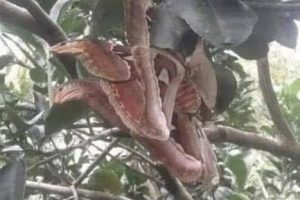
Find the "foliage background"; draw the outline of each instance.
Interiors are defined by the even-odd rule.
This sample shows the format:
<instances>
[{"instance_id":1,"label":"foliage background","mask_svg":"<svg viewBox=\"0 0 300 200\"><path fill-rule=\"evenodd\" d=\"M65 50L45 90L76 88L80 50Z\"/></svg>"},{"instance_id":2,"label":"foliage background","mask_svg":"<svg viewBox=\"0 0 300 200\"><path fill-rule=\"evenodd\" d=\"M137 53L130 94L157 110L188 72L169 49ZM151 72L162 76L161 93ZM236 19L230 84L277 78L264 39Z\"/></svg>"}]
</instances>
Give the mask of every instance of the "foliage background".
<instances>
[{"instance_id":1,"label":"foliage background","mask_svg":"<svg viewBox=\"0 0 300 200\"><path fill-rule=\"evenodd\" d=\"M27 180L40 181L57 185L69 185L81 174L108 145L112 137L103 138L81 147L82 142L104 130L104 125L97 121L93 113L88 113L85 117L57 134L41 149L39 145L44 134L44 125L47 121L51 100L51 88L66 81L67 75L56 58L49 53L47 44L39 38L21 29L1 25L0 43L2 47L0 59L0 96L0 147L18 144L24 149L27 174ZM185 186L195 199L236 200L258 199L275 200L280 199L295 200L300 198L300 172L296 162L287 158L280 158L265 152L250 149L230 144L217 144L216 149L221 175L221 183L207 194L201 186ZM134 199L173 199L172 193L165 188L157 174L143 158L148 153L131 139L121 138L117 147L104 157L100 163L95 169L84 181L82 187L91 190L100 191L130 197ZM217 122L250 131L259 132L268 137L272 137L276 132L258 88L256 69L252 61L237 60L243 67L238 71L233 72L238 82L237 93L234 100L225 112L217 116ZM299 51L290 50L272 42L270 58L274 87L284 113L298 138L300 133L300 88ZM95 1L64 0L55 10L51 9L54 1L38 1L50 13L50 17L59 24L69 37L81 37L91 33L99 33L105 37L112 36L120 38L124 37L120 29L119 16L115 15L107 21L102 23L104 28L97 30L93 25L91 11L95 8L98 13L106 14L117 8L113 3L104 12ZM60 196L37 190L27 189L26 193L27 199L64 199ZM81 76L85 77L85 73L80 67L81 63L77 63ZM6 162L5 157L0 157L2 167ZM140 156L135 152L143 152L144 156ZM54 159L46 160L53 155ZM65 112L61 110L60 115Z\"/></svg>"}]
</instances>

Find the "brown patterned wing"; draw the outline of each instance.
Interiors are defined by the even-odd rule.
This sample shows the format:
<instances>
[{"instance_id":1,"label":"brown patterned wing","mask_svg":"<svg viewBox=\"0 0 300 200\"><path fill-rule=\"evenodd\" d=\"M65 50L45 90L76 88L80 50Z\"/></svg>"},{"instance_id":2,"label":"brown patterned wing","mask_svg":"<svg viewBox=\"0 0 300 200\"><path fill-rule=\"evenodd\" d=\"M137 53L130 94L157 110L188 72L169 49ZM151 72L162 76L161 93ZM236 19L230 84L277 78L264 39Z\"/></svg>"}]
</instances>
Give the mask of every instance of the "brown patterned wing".
<instances>
[{"instance_id":1,"label":"brown patterned wing","mask_svg":"<svg viewBox=\"0 0 300 200\"><path fill-rule=\"evenodd\" d=\"M115 49L116 53L109 49L114 49L113 47L103 46L94 41L88 40L80 40L78 41L68 42L57 44L51 50L59 54L72 54L81 57L84 61L86 68L103 78L101 82L101 87L109 99L109 101L125 125L134 132L133 133L139 136L160 140L167 140L169 136L169 130L163 113L161 109L161 103L158 95L155 95L159 87L146 89L150 82L143 76L151 75L139 69L139 64L134 65L131 61L132 68L129 63L121 59L117 54L117 53L122 56L127 54L127 52L122 53L122 49L118 48L118 50ZM125 72L129 70L127 74L131 76L125 80L120 81L120 79L117 81L116 77L121 76L124 68L126 68ZM103 75L109 76L110 80L103 77Z\"/></svg>"},{"instance_id":2,"label":"brown patterned wing","mask_svg":"<svg viewBox=\"0 0 300 200\"><path fill-rule=\"evenodd\" d=\"M192 113L190 114L196 113L199 109L201 105L201 95L200 91L196 88L196 86L189 81L185 80L183 80L178 90L176 98L176 108L177 108L179 112L188 113Z\"/></svg>"},{"instance_id":3,"label":"brown patterned wing","mask_svg":"<svg viewBox=\"0 0 300 200\"><path fill-rule=\"evenodd\" d=\"M124 130L127 130L127 128L122 122L118 115L116 115L114 108L110 104L108 98L102 89L98 80L75 80L64 84L55 89L54 88L53 103L56 104L62 104L71 101L79 100L87 104L95 113L100 114L103 118L113 125L118 127Z\"/></svg>"},{"instance_id":4,"label":"brown patterned wing","mask_svg":"<svg viewBox=\"0 0 300 200\"><path fill-rule=\"evenodd\" d=\"M198 180L205 174L205 166L191 154L187 154L183 148L172 139L168 139L167 141L160 141L142 137L136 137L150 152L155 159L163 163L171 174L185 182L193 182ZM125 126L120 118L116 113L109 101L106 95L100 86L99 81L92 81L74 80L59 87L54 90L54 104L62 104L69 101L78 100L85 102L97 113L101 114L101 116L112 124L117 126L123 130L127 130L127 126L137 126L137 131L139 131L138 124ZM135 86L136 82L133 81L126 84L122 83L122 84L111 83L110 87L114 87L122 91L119 94L122 99L128 98L133 94L123 93L125 88ZM139 102L134 98L133 100L125 101L126 107L134 107L135 111L130 113L137 117L141 117L142 104L140 109L133 105L137 103L143 103L143 99ZM131 91L134 93L134 90Z\"/></svg>"},{"instance_id":5,"label":"brown patterned wing","mask_svg":"<svg viewBox=\"0 0 300 200\"><path fill-rule=\"evenodd\" d=\"M153 158L161 162L173 176L174 176L185 182L195 182L199 180L203 176L204 172L204 166L201 161L196 159L192 156L186 153L182 147L178 144L171 138L166 141L148 140L144 138L137 138L150 152Z\"/></svg>"},{"instance_id":6,"label":"brown patterned wing","mask_svg":"<svg viewBox=\"0 0 300 200\"><path fill-rule=\"evenodd\" d=\"M188 78L199 92L201 96L202 101L200 111L201 109L201 116L205 119L211 119L215 105L217 92L217 85L215 73L211 63L206 55L203 41L199 39L196 46L194 51L190 58L189 62L187 64L187 69L190 73Z\"/></svg>"},{"instance_id":7,"label":"brown patterned wing","mask_svg":"<svg viewBox=\"0 0 300 200\"><path fill-rule=\"evenodd\" d=\"M74 55L82 60L88 71L95 76L103 78L107 80L114 81L122 81L130 79L130 67L126 61L125 61L117 55L112 52L112 46L108 43L103 41L99 41L84 39L86 40L78 40L62 42L55 45L51 47L51 51L57 54L70 54Z\"/></svg>"},{"instance_id":8,"label":"brown patterned wing","mask_svg":"<svg viewBox=\"0 0 300 200\"><path fill-rule=\"evenodd\" d=\"M215 185L218 180L218 173L216 165L216 159L211 145L205 134L202 131L196 119L190 119L188 115L183 113L177 113L177 121L176 125L177 129L175 140L179 142L186 153L192 156L196 159L202 163L203 167L202 166L203 171L202 175L199 180L208 185L211 184Z\"/></svg>"},{"instance_id":9,"label":"brown patterned wing","mask_svg":"<svg viewBox=\"0 0 300 200\"><path fill-rule=\"evenodd\" d=\"M145 112L146 103L144 94L145 90L142 84L136 78L132 77L129 81L119 82L113 82L101 80L101 85L104 91L107 95L111 104L115 109L116 112L120 117L125 125L130 129L131 129L134 136L142 137L151 139L160 140L164 140L168 139L168 131L167 126L164 130L156 126L152 126L150 122L149 124Z\"/></svg>"}]
</instances>

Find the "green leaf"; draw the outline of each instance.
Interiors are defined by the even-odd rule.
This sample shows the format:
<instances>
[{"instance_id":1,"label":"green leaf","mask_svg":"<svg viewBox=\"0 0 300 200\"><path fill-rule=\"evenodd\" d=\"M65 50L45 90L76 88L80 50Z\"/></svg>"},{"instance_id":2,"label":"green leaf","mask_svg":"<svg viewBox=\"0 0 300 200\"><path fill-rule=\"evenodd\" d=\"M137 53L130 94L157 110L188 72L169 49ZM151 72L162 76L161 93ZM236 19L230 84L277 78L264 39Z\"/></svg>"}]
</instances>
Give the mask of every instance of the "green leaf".
<instances>
[{"instance_id":1,"label":"green leaf","mask_svg":"<svg viewBox=\"0 0 300 200\"><path fill-rule=\"evenodd\" d=\"M165 4L161 4L159 8L157 9L156 14L153 25L152 26L150 37L151 41L151 45L161 48L166 49L180 50L180 49L182 42L181 42L184 36L184 34L190 30L190 27L185 23L186 22L174 13L170 12Z\"/></svg>"},{"instance_id":2,"label":"green leaf","mask_svg":"<svg viewBox=\"0 0 300 200\"><path fill-rule=\"evenodd\" d=\"M1 168L7 163L10 161L10 158L7 157L3 155L0 155L0 168Z\"/></svg>"},{"instance_id":3,"label":"green leaf","mask_svg":"<svg viewBox=\"0 0 300 200\"><path fill-rule=\"evenodd\" d=\"M23 29L19 27L9 26L3 26L0 22L0 32L5 33L7 33L15 35L19 37L25 42L30 44L35 47L36 52L45 57L46 53L45 51L44 44L43 40L39 38L30 32ZM11 37L8 37L8 39L11 39ZM21 45L17 46L20 47L20 46ZM6 36L7 38L7 35Z\"/></svg>"},{"instance_id":4,"label":"green leaf","mask_svg":"<svg viewBox=\"0 0 300 200\"><path fill-rule=\"evenodd\" d=\"M123 174L126 167L118 161L116 160L111 160L102 167L105 168L103 167L113 170L119 177L120 179Z\"/></svg>"},{"instance_id":5,"label":"green leaf","mask_svg":"<svg viewBox=\"0 0 300 200\"><path fill-rule=\"evenodd\" d=\"M232 0L229 2L226 0L205 0L201 1L197 0L169 0L161 2L161 6L166 6L167 10L161 17L165 17L169 18L171 14L184 20L194 32L217 47L221 47L231 45L237 45L245 41L251 33L254 26L257 20L256 14L245 4L237 0ZM170 21L170 26L174 26L178 24L177 21ZM179 34L182 34L182 30L180 26ZM177 29L176 31L171 34L177 33Z\"/></svg>"},{"instance_id":6,"label":"green leaf","mask_svg":"<svg viewBox=\"0 0 300 200\"><path fill-rule=\"evenodd\" d=\"M99 0L97 5L94 10L92 16L92 24L91 29L92 37L96 38L100 36L108 38L118 38L123 40L125 38L124 31L124 16L123 1L121 0Z\"/></svg>"},{"instance_id":7,"label":"green leaf","mask_svg":"<svg viewBox=\"0 0 300 200\"><path fill-rule=\"evenodd\" d=\"M125 174L127 178L129 185L140 185L146 182L147 180L147 178L146 177L142 175L137 173L129 168L125 171Z\"/></svg>"},{"instance_id":8,"label":"green leaf","mask_svg":"<svg viewBox=\"0 0 300 200\"><path fill-rule=\"evenodd\" d=\"M295 80L289 85L288 89L289 93L290 94L294 96L298 96L297 95L300 90L300 78Z\"/></svg>"},{"instance_id":9,"label":"green leaf","mask_svg":"<svg viewBox=\"0 0 300 200\"><path fill-rule=\"evenodd\" d=\"M278 20L278 25L280 28L277 32L275 36L276 41L285 46L291 48L296 48L297 44L298 32L298 28L293 19L287 17L283 17Z\"/></svg>"},{"instance_id":10,"label":"green leaf","mask_svg":"<svg viewBox=\"0 0 300 200\"><path fill-rule=\"evenodd\" d=\"M55 105L51 108L49 113L46 119L45 126L45 131L46 135L49 135L62 129L78 120L83 117L83 115L87 113L89 109L87 105L80 101L70 101L63 104L59 104Z\"/></svg>"},{"instance_id":11,"label":"green leaf","mask_svg":"<svg viewBox=\"0 0 300 200\"><path fill-rule=\"evenodd\" d=\"M226 110L229 105L233 100L236 94L237 86L237 82L234 76L232 71L220 65L215 64L213 67L215 72L217 83L217 90L216 109L216 113L220 113Z\"/></svg>"},{"instance_id":12,"label":"green leaf","mask_svg":"<svg viewBox=\"0 0 300 200\"><path fill-rule=\"evenodd\" d=\"M73 34L82 34L84 30L86 24L85 23L84 17L82 11L78 8L74 7L76 8L66 10L66 11L61 19L59 19L59 22L61 26L66 33Z\"/></svg>"},{"instance_id":13,"label":"green leaf","mask_svg":"<svg viewBox=\"0 0 300 200\"><path fill-rule=\"evenodd\" d=\"M248 175L248 171L245 163L242 157L238 155L239 156L230 156L226 159L225 163L227 167L231 170L235 177L236 183L239 189L241 190L243 189Z\"/></svg>"},{"instance_id":14,"label":"green leaf","mask_svg":"<svg viewBox=\"0 0 300 200\"><path fill-rule=\"evenodd\" d=\"M68 144L72 141L73 137L72 134L68 133L64 136L64 140L65 144L70 145Z\"/></svg>"},{"instance_id":15,"label":"green leaf","mask_svg":"<svg viewBox=\"0 0 300 200\"><path fill-rule=\"evenodd\" d=\"M234 193L227 199L230 200L251 200L248 196L242 193Z\"/></svg>"},{"instance_id":16,"label":"green leaf","mask_svg":"<svg viewBox=\"0 0 300 200\"><path fill-rule=\"evenodd\" d=\"M8 164L2 168L0 170L0 199L3 200L23 200L24 193L25 187L25 180L26 174L25 165L24 161L20 160L15 160L17 161L12 161Z\"/></svg>"},{"instance_id":17,"label":"green leaf","mask_svg":"<svg viewBox=\"0 0 300 200\"><path fill-rule=\"evenodd\" d=\"M49 16L53 21L57 22L59 18L61 13L65 11L71 4L74 1L72 0L57 0L53 6L50 11Z\"/></svg>"},{"instance_id":18,"label":"green leaf","mask_svg":"<svg viewBox=\"0 0 300 200\"><path fill-rule=\"evenodd\" d=\"M47 75L44 70L43 70L40 68L35 68L31 69L29 73L30 77L34 82L39 83L43 83L47 81Z\"/></svg>"},{"instance_id":19,"label":"green leaf","mask_svg":"<svg viewBox=\"0 0 300 200\"><path fill-rule=\"evenodd\" d=\"M237 54L246 59L256 59L261 58L267 55L269 49L267 44L275 40L281 44L288 47L293 48L296 46L297 42L298 31L296 26L292 18L284 16L282 12L271 10L256 10L256 14L258 15L259 19L254 28L252 33L245 42L233 49Z\"/></svg>"},{"instance_id":20,"label":"green leaf","mask_svg":"<svg viewBox=\"0 0 300 200\"><path fill-rule=\"evenodd\" d=\"M113 194L121 194L123 191L123 187L119 177L113 170L106 168L100 168L96 170L95 171L91 176L88 182L88 188L93 190L98 191L109 192Z\"/></svg>"},{"instance_id":21,"label":"green leaf","mask_svg":"<svg viewBox=\"0 0 300 200\"><path fill-rule=\"evenodd\" d=\"M222 186L219 186L214 193L215 200L226 200L224 199L228 200L228 197L232 195L233 192L232 191L230 188Z\"/></svg>"},{"instance_id":22,"label":"green leaf","mask_svg":"<svg viewBox=\"0 0 300 200\"><path fill-rule=\"evenodd\" d=\"M5 111L7 115L9 120L15 125L17 129L20 133L23 133L31 126L24 122L24 121L11 107L7 106L6 108L5 106Z\"/></svg>"},{"instance_id":23,"label":"green leaf","mask_svg":"<svg viewBox=\"0 0 300 200\"><path fill-rule=\"evenodd\" d=\"M48 13L54 4L56 0L46 0L48 1L42 0L37 0L37 1L42 8Z\"/></svg>"},{"instance_id":24,"label":"green leaf","mask_svg":"<svg viewBox=\"0 0 300 200\"><path fill-rule=\"evenodd\" d=\"M34 84L33 87L33 91L37 92L43 95L47 95L48 93L48 88L46 87L42 87L36 84Z\"/></svg>"},{"instance_id":25,"label":"green leaf","mask_svg":"<svg viewBox=\"0 0 300 200\"><path fill-rule=\"evenodd\" d=\"M14 57L11 55L1 55L0 58L0 69L1 69L7 66L13 62L14 61Z\"/></svg>"}]
</instances>

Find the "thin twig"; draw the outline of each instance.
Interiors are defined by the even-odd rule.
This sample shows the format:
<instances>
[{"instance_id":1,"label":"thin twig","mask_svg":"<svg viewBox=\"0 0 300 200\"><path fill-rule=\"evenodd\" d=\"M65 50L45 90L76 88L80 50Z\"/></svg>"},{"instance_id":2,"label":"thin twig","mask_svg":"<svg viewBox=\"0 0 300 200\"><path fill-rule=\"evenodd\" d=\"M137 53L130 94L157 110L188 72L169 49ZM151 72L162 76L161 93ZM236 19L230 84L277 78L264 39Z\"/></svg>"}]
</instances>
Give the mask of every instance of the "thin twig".
<instances>
[{"instance_id":1,"label":"thin twig","mask_svg":"<svg viewBox=\"0 0 300 200\"><path fill-rule=\"evenodd\" d=\"M165 183L166 188L169 192L170 193L175 196L176 199L185 200L193 200L192 196L191 195L179 180L174 177L168 172L164 166L160 165L161 166L156 166L156 169L164 180L166 184Z\"/></svg>"},{"instance_id":2,"label":"thin twig","mask_svg":"<svg viewBox=\"0 0 300 200\"><path fill-rule=\"evenodd\" d=\"M34 164L27 168L27 172L34 169L35 168L39 166L47 163L59 157L60 156L62 155L60 154L55 154L45 159Z\"/></svg>"},{"instance_id":3,"label":"thin twig","mask_svg":"<svg viewBox=\"0 0 300 200\"><path fill-rule=\"evenodd\" d=\"M94 131L93 130L93 126L92 125L89 117L86 117L86 121L88 126L89 131L91 135L95 135Z\"/></svg>"},{"instance_id":4,"label":"thin twig","mask_svg":"<svg viewBox=\"0 0 300 200\"><path fill-rule=\"evenodd\" d=\"M100 161L104 159L107 154L111 149L115 147L115 145L118 141L118 139L114 139L113 142L112 142L107 146L105 150L103 150L101 154L96 157L95 162L94 160L83 173L73 182L73 185L76 187L78 187L82 182L90 173L99 163Z\"/></svg>"},{"instance_id":5,"label":"thin twig","mask_svg":"<svg viewBox=\"0 0 300 200\"><path fill-rule=\"evenodd\" d=\"M120 143L117 145L124 149L130 152L143 160L151 165L153 166L151 167L155 167L156 165L153 161L144 155L137 151L136 151L133 149L121 143Z\"/></svg>"},{"instance_id":6,"label":"thin twig","mask_svg":"<svg viewBox=\"0 0 300 200\"><path fill-rule=\"evenodd\" d=\"M79 197L78 192L75 186L73 185L70 186L70 187L72 191L74 199L75 200L79 200Z\"/></svg>"},{"instance_id":7,"label":"thin twig","mask_svg":"<svg viewBox=\"0 0 300 200\"><path fill-rule=\"evenodd\" d=\"M26 181L26 187L32 189L46 192L51 194L68 195L72 195L72 190L68 187L59 186L43 183L30 181ZM77 189L79 197L92 199L95 200L103 199L108 200L132 200L132 199L122 196L116 196L109 194L101 192L88 190L84 189Z\"/></svg>"},{"instance_id":8,"label":"thin twig","mask_svg":"<svg viewBox=\"0 0 300 200\"><path fill-rule=\"evenodd\" d=\"M103 131L99 134L87 139L80 143L76 145L60 150L59 150L55 153L65 154L69 152L79 148L83 148L92 142L96 141L97 140L103 139L107 137L113 133L118 132L120 132L120 129L118 128L114 128Z\"/></svg>"},{"instance_id":9,"label":"thin twig","mask_svg":"<svg viewBox=\"0 0 300 200\"><path fill-rule=\"evenodd\" d=\"M53 93L52 84L54 71L51 64L47 61L47 80L48 90L49 106L51 107L53 104Z\"/></svg>"},{"instance_id":10,"label":"thin twig","mask_svg":"<svg viewBox=\"0 0 300 200\"><path fill-rule=\"evenodd\" d=\"M74 150L79 148L83 148L89 144L90 144L95 141L105 138L111 134L118 132L120 132L120 129L116 128L112 128L104 131L100 133L99 134L87 139L80 143L73 146L68 147L64 149L60 149L54 152L47 152L48 155L50 155L49 157L43 160L38 162L27 168L27 171L29 171L39 166L49 162L59 157L60 156L67 154Z\"/></svg>"},{"instance_id":11,"label":"thin twig","mask_svg":"<svg viewBox=\"0 0 300 200\"><path fill-rule=\"evenodd\" d=\"M132 167L125 163L121 160L115 156L112 156L114 155L108 153L107 155L109 156L120 163L121 164L133 171L149 179L150 180L154 181L157 184L161 186L165 185L160 181L152 176L148 174L146 174Z\"/></svg>"},{"instance_id":12,"label":"thin twig","mask_svg":"<svg viewBox=\"0 0 300 200\"><path fill-rule=\"evenodd\" d=\"M295 142L294 134L293 133L287 121L283 115L280 108L276 95L273 89L272 84L269 66L268 58L266 57L265 57L260 59L257 62L257 66L259 82L262 93L265 101L273 122L277 129L280 135L284 137L282 138L287 140L290 142Z\"/></svg>"}]
</instances>

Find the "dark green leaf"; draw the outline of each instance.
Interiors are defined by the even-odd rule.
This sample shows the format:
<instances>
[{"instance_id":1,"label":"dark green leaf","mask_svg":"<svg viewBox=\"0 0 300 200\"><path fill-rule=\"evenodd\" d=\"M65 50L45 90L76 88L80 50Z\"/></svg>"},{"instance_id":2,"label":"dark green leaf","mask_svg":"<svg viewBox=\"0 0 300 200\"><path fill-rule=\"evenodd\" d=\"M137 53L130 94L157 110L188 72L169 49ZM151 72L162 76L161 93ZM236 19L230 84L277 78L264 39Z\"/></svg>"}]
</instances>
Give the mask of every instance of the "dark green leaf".
<instances>
[{"instance_id":1,"label":"dark green leaf","mask_svg":"<svg viewBox=\"0 0 300 200\"><path fill-rule=\"evenodd\" d=\"M7 114L9 120L15 125L17 129L20 133L24 133L30 126L26 123L25 123L23 119L21 119L18 115L12 108L8 107L6 107L5 110Z\"/></svg>"},{"instance_id":2,"label":"dark green leaf","mask_svg":"<svg viewBox=\"0 0 300 200\"><path fill-rule=\"evenodd\" d=\"M300 90L300 78L295 80L289 85L288 90L289 94L294 96L298 96L297 95Z\"/></svg>"},{"instance_id":3,"label":"dark green leaf","mask_svg":"<svg viewBox=\"0 0 300 200\"><path fill-rule=\"evenodd\" d=\"M34 125L28 129L28 135L31 139L33 142L37 144L41 142L44 136L45 135L44 130L42 126Z\"/></svg>"},{"instance_id":4,"label":"dark green leaf","mask_svg":"<svg viewBox=\"0 0 300 200\"><path fill-rule=\"evenodd\" d=\"M66 11L63 18L59 19L59 22L61 26L66 33L73 34L82 34L86 25L82 11L78 8L74 7L76 8L66 10Z\"/></svg>"},{"instance_id":5,"label":"dark green leaf","mask_svg":"<svg viewBox=\"0 0 300 200\"><path fill-rule=\"evenodd\" d=\"M65 80L66 76L65 78L65 73L61 70L59 69L61 68L56 68L53 74L53 80L55 80L60 84L62 84Z\"/></svg>"},{"instance_id":6,"label":"dark green leaf","mask_svg":"<svg viewBox=\"0 0 300 200\"><path fill-rule=\"evenodd\" d=\"M14 61L14 57L11 55L1 55L0 58L0 69L2 69L2 68L7 66L13 62Z\"/></svg>"},{"instance_id":7,"label":"dark green leaf","mask_svg":"<svg viewBox=\"0 0 300 200\"><path fill-rule=\"evenodd\" d=\"M278 21L278 28L277 32L275 36L276 41L285 46L291 48L296 48L298 35L298 28L294 21L290 18L280 18Z\"/></svg>"},{"instance_id":8,"label":"dark green leaf","mask_svg":"<svg viewBox=\"0 0 300 200\"><path fill-rule=\"evenodd\" d=\"M112 160L110 161L104 165L104 167L112 170L119 176L120 179L123 174L126 167L118 161L116 160Z\"/></svg>"},{"instance_id":9,"label":"dark green leaf","mask_svg":"<svg viewBox=\"0 0 300 200\"><path fill-rule=\"evenodd\" d=\"M53 21L57 22L59 18L61 13L70 6L73 0L57 0L53 6L50 11L49 16Z\"/></svg>"},{"instance_id":10,"label":"dark green leaf","mask_svg":"<svg viewBox=\"0 0 300 200\"><path fill-rule=\"evenodd\" d=\"M1 169L0 170L0 199L3 200L23 200L24 191L25 187L25 176L26 178L25 164L22 160L18 160L16 161L12 161L5 166Z\"/></svg>"},{"instance_id":11,"label":"dark green leaf","mask_svg":"<svg viewBox=\"0 0 300 200\"><path fill-rule=\"evenodd\" d=\"M149 191L150 193L149 188L150 187L142 186L140 187L139 188L138 186L137 191L144 195L149 195Z\"/></svg>"},{"instance_id":12,"label":"dark green leaf","mask_svg":"<svg viewBox=\"0 0 300 200\"><path fill-rule=\"evenodd\" d=\"M251 200L246 194L240 193L235 193L233 194L227 199L232 200Z\"/></svg>"},{"instance_id":13,"label":"dark green leaf","mask_svg":"<svg viewBox=\"0 0 300 200\"><path fill-rule=\"evenodd\" d=\"M0 24L0 32L13 34L19 37L25 42L30 44L34 46L36 51L37 52L41 55L45 56L46 55L45 50L43 43L43 41L39 38L31 33L21 28L12 26L4 26ZM8 37L9 40L12 37Z\"/></svg>"},{"instance_id":14,"label":"dark green leaf","mask_svg":"<svg viewBox=\"0 0 300 200\"><path fill-rule=\"evenodd\" d=\"M235 177L236 182L239 189L243 189L244 186L248 175L248 171L245 163L242 157L240 156L229 156L226 160L225 165L231 170Z\"/></svg>"},{"instance_id":15,"label":"dark green leaf","mask_svg":"<svg viewBox=\"0 0 300 200\"><path fill-rule=\"evenodd\" d=\"M267 42L263 41L262 40L261 38L257 38L257 36L253 35L251 35L246 42L245 42L232 50L238 54L240 56L246 59L250 59L250 60L254 59L258 59L266 56L269 50Z\"/></svg>"},{"instance_id":16,"label":"dark green leaf","mask_svg":"<svg viewBox=\"0 0 300 200\"><path fill-rule=\"evenodd\" d=\"M119 177L113 170L106 168L102 168L95 170L95 171L91 176L88 182L88 188L93 190L100 191L109 192L113 194L119 194L123 192L123 187Z\"/></svg>"},{"instance_id":17,"label":"dark green leaf","mask_svg":"<svg viewBox=\"0 0 300 200\"><path fill-rule=\"evenodd\" d=\"M35 68L31 69L29 73L30 77L34 82L39 83L43 83L47 81L47 74L40 68Z\"/></svg>"},{"instance_id":18,"label":"dark green leaf","mask_svg":"<svg viewBox=\"0 0 300 200\"><path fill-rule=\"evenodd\" d=\"M48 1L42 0L37 0L41 7L48 13L56 1L57 0L46 0Z\"/></svg>"},{"instance_id":19,"label":"dark green leaf","mask_svg":"<svg viewBox=\"0 0 300 200\"><path fill-rule=\"evenodd\" d=\"M55 105L51 108L49 113L46 119L45 127L45 131L46 135L49 135L62 129L78 120L83 117L83 115L87 113L88 109L88 108L83 102L79 101L70 101L63 104L59 104Z\"/></svg>"},{"instance_id":20,"label":"dark green leaf","mask_svg":"<svg viewBox=\"0 0 300 200\"><path fill-rule=\"evenodd\" d=\"M206 40L207 40L217 47L221 47L229 45L237 45L241 43L246 40L251 33L255 24L257 20L257 17L253 11L245 4L238 0L233 0L229 1L225 0L205 0L201 1L197 0L187 0L183 1L179 0L166 0L164 2L168 9L173 13L185 20L188 25L200 36Z\"/></svg>"},{"instance_id":21,"label":"dark green leaf","mask_svg":"<svg viewBox=\"0 0 300 200\"><path fill-rule=\"evenodd\" d=\"M215 71L217 82L217 92L216 109L216 113L220 113L226 110L226 109L232 101L236 94L237 86L237 82L231 70L230 70L225 67L220 66L215 64L216 65L213 65Z\"/></svg>"},{"instance_id":22,"label":"dark green leaf","mask_svg":"<svg viewBox=\"0 0 300 200\"><path fill-rule=\"evenodd\" d=\"M127 179L129 183L129 185L140 185L147 181L147 178L146 177L141 175L142 174L139 174L132 170L128 168L125 172Z\"/></svg>"},{"instance_id":23,"label":"dark green leaf","mask_svg":"<svg viewBox=\"0 0 300 200\"><path fill-rule=\"evenodd\" d=\"M233 192L232 191L230 188L222 186L219 186L215 192L214 191L214 196L216 200L225 200L225 199L227 200L229 196L231 196Z\"/></svg>"},{"instance_id":24,"label":"dark green leaf","mask_svg":"<svg viewBox=\"0 0 300 200\"><path fill-rule=\"evenodd\" d=\"M124 32L124 23L123 1L121 0L99 0L98 3L93 12L92 17L91 36L95 38L99 37L114 38L118 38L124 40L125 37Z\"/></svg>"},{"instance_id":25,"label":"dark green leaf","mask_svg":"<svg viewBox=\"0 0 300 200\"><path fill-rule=\"evenodd\" d=\"M275 12L269 11L262 11L258 10L257 13L259 17L259 19L255 26L253 31L252 33L246 41L237 47L232 50L234 51L242 57L246 59L257 59L263 57L267 55L269 49L268 47L268 43L274 40L276 32L277 27L277 23L276 10Z\"/></svg>"},{"instance_id":26,"label":"dark green leaf","mask_svg":"<svg viewBox=\"0 0 300 200\"><path fill-rule=\"evenodd\" d=\"M259 18L258 22L256 24L252 33L246 41L232 50L238 54L245 59L256 59L261 58L267 55L268 51L268 43L276 40L283 45L293 48L295 47L297 40L298 30L291 18L286 17L284 12L269 10L261 10L257 9L256 12Z\"/></svg>"},{"instance_id":27,"label":"dark green leaf","mask_svg":"<svg viewBox=\"0 0 300 200\"><path fill-rule=\"evenodd\" d=\"M68 135L67 133L64 137L64 140L65 144L70 145L68 144L72 141L73 137L72 135L68 133Z\"/></svg>"},{"instance_id":28,"label":"dark green leaf","mask_svg":"<svg viewBox=\"0 0 300 200\"><path fill-rule=\"evenodd\" d=\"M289 11L290 16L294 19L299 20L300 20L300 14L299 10L293 10Z\"/></svg>"},{"instance_id":29,"label":"dark green leaf","mask_svg":"<svg viewBox=\"0 0 300 200\"><path fill-rule=\"evenodd\" d=\"M161 4L159 8L157 9L156 14L151 31L151 44L154 46L161 48L167 49L180 50L181 42L182 39L185 33L189 32L190 29L186 22L175 14L170 11L165 4Z\"/></svg>"},{"instance_id":30,"label":"dark green leaf","mask_svg":"<svg viewBox=\"0 0 300 200\"><path fill-rule=\"evenodd\" d=\"M33 88L34 91L39 93L43 95L47 95L48 91L48 88L46 87L42 87L36 84L35 85L34 83Z\"/></svg>"},{"instance_id":31,"label":"dark green leaf","mask_svg":"<svg viewBox=\"0 0 300 200\"><path fill-rule=\"evenodd\" d=\"M6 74L4 73L0 73L0 91L4 89L5 89L6 85L5 87L5 78ZM0 98L0 102L2 103L2 98Z\"/></svg>"}]
</instances>

